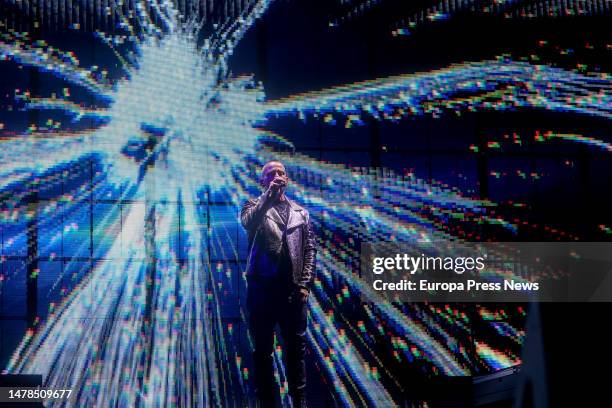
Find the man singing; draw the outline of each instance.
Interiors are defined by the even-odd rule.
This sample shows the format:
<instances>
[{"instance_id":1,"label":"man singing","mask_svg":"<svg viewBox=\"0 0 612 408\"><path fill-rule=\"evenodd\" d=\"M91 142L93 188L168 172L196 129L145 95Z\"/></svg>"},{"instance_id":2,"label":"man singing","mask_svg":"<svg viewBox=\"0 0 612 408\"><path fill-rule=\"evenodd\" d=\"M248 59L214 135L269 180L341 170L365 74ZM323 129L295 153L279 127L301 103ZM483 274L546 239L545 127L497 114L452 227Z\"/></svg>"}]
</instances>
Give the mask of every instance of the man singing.
<instances>
[{"instance_id":1,"label":"man singing","mask_svg":"<svg viewBox=\"0 0 612 408\"><path fill-rule=\"evenodd\" d=\"M306 372L304 359L306 343L305 334L307 326L307 301L314 276L316 251L314 235L307 210L285 196L285 192L289 180L283 164L278 161L270 161L265 164L261 172L260 181L264 191L258 198L249 200L243 205L240 216L242 225L248 233L249 249L247 264L247 303L250 331L254 341L254 361L256 394L259 402L263 407L275 406L275 399L272 352L274 327L278 322L284 343L284 354L286 358L286 373L289 385L289 391L294 407L305 407Z\"/></svg>"}]
</instances>

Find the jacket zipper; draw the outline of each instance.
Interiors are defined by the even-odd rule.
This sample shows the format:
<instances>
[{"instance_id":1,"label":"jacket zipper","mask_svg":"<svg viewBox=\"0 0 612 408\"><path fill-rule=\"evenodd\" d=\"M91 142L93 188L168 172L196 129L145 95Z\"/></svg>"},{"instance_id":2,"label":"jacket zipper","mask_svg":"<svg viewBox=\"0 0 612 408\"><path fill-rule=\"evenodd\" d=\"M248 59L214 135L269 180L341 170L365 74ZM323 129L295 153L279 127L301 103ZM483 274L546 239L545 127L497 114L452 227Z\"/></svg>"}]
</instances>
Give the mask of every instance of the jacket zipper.
<instances>
[{"instance_id":1,"label":"jacket zipper","mask_svg":"<svg viewBox=\"0 0 612 408\"><path fill-rule=\"evenodd\" d=\"M260 225L257 230L254 236L251 247L249 251L249 256L247 260L246 271L247 275L248 275L253 251L255 246L256 238L262 226Z\"/></svg>"}]
</instances>

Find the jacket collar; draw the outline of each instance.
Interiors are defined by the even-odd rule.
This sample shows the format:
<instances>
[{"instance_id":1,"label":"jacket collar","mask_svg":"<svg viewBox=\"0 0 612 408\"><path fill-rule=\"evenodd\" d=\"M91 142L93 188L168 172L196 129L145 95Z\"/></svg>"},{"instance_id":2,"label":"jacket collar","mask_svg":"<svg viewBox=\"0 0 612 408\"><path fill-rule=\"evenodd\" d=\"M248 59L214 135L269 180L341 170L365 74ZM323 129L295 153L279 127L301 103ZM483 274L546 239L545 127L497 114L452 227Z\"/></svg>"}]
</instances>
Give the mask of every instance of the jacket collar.
<instances>
[{"instance_id":1,"label":"jacket collar","mask_svg":"<svg viewBox=\"0 0 612 408\"><path fill-rule=\"evenodd\" d=\"M286 198L289 204L290 208L286 230L292 228L304 222L304 217L302 212L303 208L286 196ZM276 222L282 225L283 221L275 207L273 206L267 211L267 215L271 218Z\"/></svg>"},{"instance_id":2,"label":"jacket collar","mask_svg":"<svg viewBox=\"0 0 612 408\"><path fill-rule=\"evenodd\" d=\"M289 229L299 225L305 222L305 219L302 207L293 201L288 198L287 199L290 205L290 211L289 213L287 229Z\"/></svg>"}]
</instances>

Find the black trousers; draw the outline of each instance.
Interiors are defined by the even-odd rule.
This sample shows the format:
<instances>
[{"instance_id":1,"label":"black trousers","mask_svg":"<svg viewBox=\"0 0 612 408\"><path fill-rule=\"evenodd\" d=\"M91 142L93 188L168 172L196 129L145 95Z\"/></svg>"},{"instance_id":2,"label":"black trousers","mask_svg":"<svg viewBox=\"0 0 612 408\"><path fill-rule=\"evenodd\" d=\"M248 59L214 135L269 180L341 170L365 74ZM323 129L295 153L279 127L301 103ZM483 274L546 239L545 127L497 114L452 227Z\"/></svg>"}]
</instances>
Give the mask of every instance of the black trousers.
<instances>
[{"instance_id":1,"label":"black trousers","mask_svg":"<svg viewBox=\"0 0 612 408\"><path fill-rule=\"evenodd\" d=\"M275 324L279 325L284 344L283 352L290 395L294 401L304 397L306 384L305 357L307 321L307 306L306 302L301 301L295 285L273 278L258 278L248 277L247 306L249 314L249 326L254 344L254 380L258 399L269 403L274 400L275 384L273 370L273 338Z\"/></svg>"}]
</instances>

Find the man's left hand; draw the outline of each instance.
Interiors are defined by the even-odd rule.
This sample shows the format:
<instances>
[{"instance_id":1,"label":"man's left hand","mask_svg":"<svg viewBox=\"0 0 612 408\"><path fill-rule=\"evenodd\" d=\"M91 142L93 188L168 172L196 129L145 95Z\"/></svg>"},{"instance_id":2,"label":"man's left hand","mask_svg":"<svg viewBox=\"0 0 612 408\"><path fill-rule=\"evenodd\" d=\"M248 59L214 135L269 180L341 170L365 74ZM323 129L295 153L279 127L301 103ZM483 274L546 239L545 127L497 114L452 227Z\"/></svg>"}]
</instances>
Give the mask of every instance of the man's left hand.
<instances>
[{"instance_id":1,"label":"man's left hand","mask_svg":"<svg viewBox=\"0 0 612 408\"><path fill-rule=\"evenodd\" d=\"M306 302L308 298L309 294L309 290L304 288L300 288L299 292L300 296L300 300L303 302Z\"/></svg>"}]
</instances>

